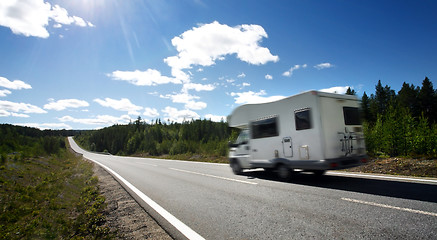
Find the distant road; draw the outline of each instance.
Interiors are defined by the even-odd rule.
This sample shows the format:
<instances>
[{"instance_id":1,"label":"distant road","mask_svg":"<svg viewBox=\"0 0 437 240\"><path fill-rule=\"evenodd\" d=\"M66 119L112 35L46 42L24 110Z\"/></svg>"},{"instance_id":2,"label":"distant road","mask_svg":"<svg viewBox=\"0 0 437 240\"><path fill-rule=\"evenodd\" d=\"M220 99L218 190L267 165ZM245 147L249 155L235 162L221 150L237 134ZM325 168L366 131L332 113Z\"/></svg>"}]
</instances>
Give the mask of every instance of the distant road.
<instances>
[{"instance_id":1,"label":"distant road","mask_svg":"<svg viewBox=\"0 0 437 240\"><path fill-rule=\"evenodd\" d=\"M71 147L77 152L82 153L84 157L107 167L118 177L122 179L122 184L135 189L130 191L160 223L178 238L235 239L437 239L437 181L417 181L413 179L391 178L363 175L354 175L332 172L320 178L316 178L309 174L296 175L290 182L281 182L275 176L256 170L247 172L242 176L235 176L228 165L144 158L124 157L91 153L79 148L73 140L69 138ZM160 213L162 207L164 213Z\"/></svg>"}]
</instances>

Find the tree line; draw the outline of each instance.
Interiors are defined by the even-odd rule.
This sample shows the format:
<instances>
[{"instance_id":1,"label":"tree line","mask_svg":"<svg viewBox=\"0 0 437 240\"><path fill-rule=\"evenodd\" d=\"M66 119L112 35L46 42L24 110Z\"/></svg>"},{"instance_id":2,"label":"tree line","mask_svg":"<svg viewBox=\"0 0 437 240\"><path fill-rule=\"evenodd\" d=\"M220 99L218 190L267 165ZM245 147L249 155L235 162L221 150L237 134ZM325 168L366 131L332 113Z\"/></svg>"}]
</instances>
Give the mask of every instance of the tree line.
<instances>
[{"instance_id":1,"label":"tree line","mask_svg":"<svg viewBox=\"0 0 437 240\"><path fill-rule=\"evenodd\" d=\"M367 151L371 155L405 156L416 157L424 156L433 158L437 156L437 93L428 77L425 77L421 87L410 84L404 82L401 89L397 93L387 85L383 86L380 79L375 87L375 93L369 96L365 91L361 100L361 106L363 122L363 127L366 140ZM356 94L352 91L348 91L348 94Z\"/></svg>"},{"instance_id":2,"label":"tree line","mask_svg":"<svg viewBox=\"0 0 437 240\"><path fill-rule=\"evenodd\" d=\"M16 126L9 124L0 124L0 151L2 162L6 159L7 155L14 155L15 158L22 157L20 158L49 155L58 153L59 149L65 148L65 137L77 134L80 131L74 130L41 130L36 128L28 127Z\"/></svg>"},{"instance_id":3,"label":"tree line","mask_svg":"<svg viewBox=\"0 0 437 240\"><path fill-rule=\"evenodd\" d=\"M236 130L228 128L227 123L223 121L219 122L214 122L208 119L185 121L182 123L177 123L173 122L169 123L163 122L159 118L150 124L138 117L137 120L126 125L116 125L98 130L81 132L75 139L81 146L92 151L101 152L108 152L112 154L123 155L130 155L140 153L153 156L186 154L187 153L208 155L209 156L226 156L227 152L227 143L231 138L235 139L238 133Z\"/></svg>"}]
</instances>

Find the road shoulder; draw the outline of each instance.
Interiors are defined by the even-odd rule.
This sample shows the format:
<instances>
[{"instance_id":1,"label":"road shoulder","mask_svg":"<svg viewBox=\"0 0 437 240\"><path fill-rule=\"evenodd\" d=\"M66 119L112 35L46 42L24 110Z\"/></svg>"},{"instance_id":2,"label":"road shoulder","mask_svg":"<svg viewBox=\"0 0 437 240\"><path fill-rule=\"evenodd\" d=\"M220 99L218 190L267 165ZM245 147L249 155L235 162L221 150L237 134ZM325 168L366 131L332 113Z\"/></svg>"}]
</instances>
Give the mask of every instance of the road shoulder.
<instances>
[{"instance_id":1,"label":"road shoulder","mask_svg":"<svg viewBox=\"0 0 437 240\"><path fill-rule=\"evenodd\" d=\"M112 176L101 167L95 164L93 169L96 176L98 176L101 194L105 196L107 205L105 211L106 219L108 227L116 230L120 239L156 239L161 240L168 239L172 239L168 233L144 210Z\"/></svg>"}]
</instances>

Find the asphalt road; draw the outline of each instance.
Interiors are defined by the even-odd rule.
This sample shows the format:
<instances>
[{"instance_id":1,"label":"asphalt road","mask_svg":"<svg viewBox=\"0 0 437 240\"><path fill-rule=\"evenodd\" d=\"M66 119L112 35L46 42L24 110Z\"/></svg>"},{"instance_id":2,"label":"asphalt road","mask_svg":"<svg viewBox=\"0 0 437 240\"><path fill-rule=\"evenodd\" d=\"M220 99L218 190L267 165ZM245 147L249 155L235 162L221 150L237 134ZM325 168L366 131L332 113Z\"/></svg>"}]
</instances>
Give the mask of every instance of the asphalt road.
<instances>
[{"instance_id":1,"label":"asphalt road","mask_svg":"<svg viewBox=\"0 0 437 240\"><path fill-rule=\"evenodd\" d=\"M259 170L246 171L242 176L233 175L229 165L143 158L123 157L90 153L81 149L69 138L72 148L89 159L104 165L123 178L143 194L198 235L185 235L178 233L166 217L160 217L148 204L142 203L164 227L170 228L170 232L177 238L196 238L201 236L206 239L380 239L437 239L437 181L421 181L373 176L347 175L336 172L329 173L321 178L317 178L310 174L300 174L295 176L288 182L282 182L273 175ZM141 200L134 191L130 191L136 198Z\"/></svg>"}]
</instances>

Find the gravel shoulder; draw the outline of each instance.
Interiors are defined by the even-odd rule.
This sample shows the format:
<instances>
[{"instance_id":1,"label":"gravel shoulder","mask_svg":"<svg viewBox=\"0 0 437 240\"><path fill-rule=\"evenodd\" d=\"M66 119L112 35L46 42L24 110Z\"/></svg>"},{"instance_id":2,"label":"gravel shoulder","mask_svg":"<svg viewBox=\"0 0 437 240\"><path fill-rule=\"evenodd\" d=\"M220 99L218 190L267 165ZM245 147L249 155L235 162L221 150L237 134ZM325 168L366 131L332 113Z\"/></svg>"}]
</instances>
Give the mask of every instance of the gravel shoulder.
<instances>
[{"instance_id":1,"label":"gravel shoulder","mask_svg":"<svg viewBox=\"0 0 437 240\"><path fill-rule=\"evenodd\" d=\"M111 175L95 163L93 170L95 175L98 177L100 190L101 194L105 196L107 205L105 210L106 224L111 230L115 232L117 239L156 239L160 240L173 239L129 194Z\"/></svg>"}]
</instances>

